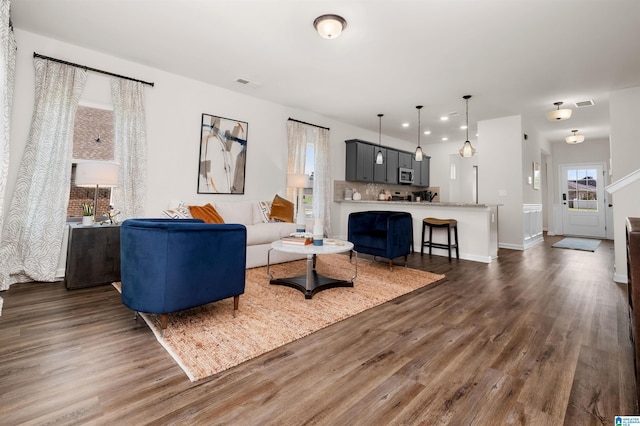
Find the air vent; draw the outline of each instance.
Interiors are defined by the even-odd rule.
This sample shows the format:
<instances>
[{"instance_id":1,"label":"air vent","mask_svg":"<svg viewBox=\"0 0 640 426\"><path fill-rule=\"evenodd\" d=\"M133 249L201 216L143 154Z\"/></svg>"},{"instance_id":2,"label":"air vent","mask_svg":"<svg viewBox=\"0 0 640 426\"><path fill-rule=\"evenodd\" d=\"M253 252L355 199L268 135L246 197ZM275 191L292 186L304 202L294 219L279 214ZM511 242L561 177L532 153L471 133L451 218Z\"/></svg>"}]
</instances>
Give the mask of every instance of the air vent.
<instances>
[{"instance_id":1,"label":"air vent","mask_svg":"<svg viewBox=\"0 0 640 426\"><path fill-rule=\"evenodd\" d=\"M261 83L260 83L243 78L238 78L234 81L236 82L243 85L253 87L257 87L261 85Z\"/></svg>"},{"instance_id":2,"label":"air vent","mask_svg":"<svg viewBox=\"0 0 640 426\"><path fill-rule=\"evenodd\" d=\"M578 108L586 107L595 105L594 101L592 100L587 100L583 101L577 102L576 101L575 106Z\"/></svg>"},{"instance_id":3,"label":"air vent","mask_svg":"<svg viewBox=\"0 0 640 426\"><path fill-rule=\"evenodd\" d=\"M447 115L450 117L454 117L459 115L459 113L454 111L455 112L449 112Z\"/></svg>"}]
</instances>

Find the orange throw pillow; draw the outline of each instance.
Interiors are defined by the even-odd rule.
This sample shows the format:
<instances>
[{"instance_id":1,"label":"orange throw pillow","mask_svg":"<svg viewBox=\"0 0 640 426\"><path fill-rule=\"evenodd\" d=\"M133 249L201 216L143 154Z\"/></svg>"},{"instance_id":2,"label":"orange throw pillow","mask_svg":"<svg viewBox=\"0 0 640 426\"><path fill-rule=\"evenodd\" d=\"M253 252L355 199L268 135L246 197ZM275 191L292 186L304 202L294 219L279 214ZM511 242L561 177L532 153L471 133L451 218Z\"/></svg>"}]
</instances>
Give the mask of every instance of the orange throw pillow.
<instances>
[{"instance_id":1,"label":"orange throw pillow","mask_svg":"<svg viewBox=\"0 0 640 426\"><path fill-rule=\"evenodd\" d=\"M276 194L272 202L270 216L271 219L275 219L284 222L294 223L294 204Z\"/></svg>"},{"instance_id":2,"label":"orange throw pillow","mask_svg":"<svg viewBox=\"0 0 640 426\"><path fill-rule=\"evenodd\" d=\"M210 203L203 206L188 206L192 216L195 218L204 220L207 223L220 224L224 224L224 220Z\"/></svg>"}]
</instances>

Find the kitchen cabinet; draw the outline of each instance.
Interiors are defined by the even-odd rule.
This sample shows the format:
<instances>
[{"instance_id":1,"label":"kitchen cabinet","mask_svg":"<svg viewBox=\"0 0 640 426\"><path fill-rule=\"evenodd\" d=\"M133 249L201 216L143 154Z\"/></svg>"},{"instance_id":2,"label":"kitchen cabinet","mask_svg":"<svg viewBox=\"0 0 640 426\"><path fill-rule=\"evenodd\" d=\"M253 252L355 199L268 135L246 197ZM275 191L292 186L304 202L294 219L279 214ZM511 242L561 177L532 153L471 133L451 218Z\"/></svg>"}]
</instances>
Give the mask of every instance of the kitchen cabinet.
<instances>
[{"instance_id":1,"label":"kitchen cabinet","mask_svg":"<svg viewBox=\"0 0 640 426\"><path fill-rule=\"evenodd\" d=\"M374 171L375 155L374 146L366 142L354 139L346 141L346 162L345 177L347 181L373 182L374 176Z\"/></svg>"},{"instance_id":2,"label":"kitchen cabinet","mask_svg":"<svg viewBox=\"0 0 640 426\"><path fill-rule=\"evenodd\" d=\"M399 151L399 167L402 168L412 169L413 167L413 156L411 153Z\"/></svg>"},{"instance_id":3,"label":"kitchen cabinet","mask_svg":"<svg viewBox=\"0 0 640 426\"><path fill-rule=\"evenodd\" d=\"M386 183L391 184L398 184L399 151L393 149L387 148L387 155L385 160L386 170Z\"/></svg>"},{"instance_id":4,"label":"kitchen cabinet","mask_svg":"<svg viewBox=\"0 0 640 426\"><path fill-rule=\"evenodd\" d=\"M373 143L357 139L345 140L346 148L345 181L394 184L398 184L398 168L414 169L414 186L429 186L429 163L430 157L424 156L422 162L416 162L412 153L378 145ZM383 164L376 164L375 160L379 149L383 155Z\"/></svg>"},{"instance_id":5,"label":"kitchen cabinet","mask_svg":"<svg viewBox=\"0 0 640 426\"><path fill-rule=\"evenodd\" d=\"M430 182L430 157L426 156L423 156L423 160L418 162L418 161L413 160L414 178L414 185L421 186L429 186Z\"/></svg>"},{"instance_id":6,"label":"kitchen cabinet","mask_svg":"<svg viewBox=\"0 0 640 426\"><path fill-rule=\"evenodd\" d=\"M386 183L387 170L386 167L388 151L386 148L378 147L374 147L374 162L373 181L377 183ZM375 160L376 160L378 151L382 152L383 160L383 164L377 164Z\"/></svg>"}]
</instances>

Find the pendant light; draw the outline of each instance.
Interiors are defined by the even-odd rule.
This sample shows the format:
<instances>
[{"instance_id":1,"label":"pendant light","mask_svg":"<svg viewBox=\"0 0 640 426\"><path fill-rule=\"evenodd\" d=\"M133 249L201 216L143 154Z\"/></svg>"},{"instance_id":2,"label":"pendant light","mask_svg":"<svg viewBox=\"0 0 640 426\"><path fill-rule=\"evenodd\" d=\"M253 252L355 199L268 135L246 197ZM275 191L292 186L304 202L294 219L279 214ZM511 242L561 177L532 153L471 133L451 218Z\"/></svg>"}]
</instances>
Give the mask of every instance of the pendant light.
<instances>
[{"instance_id":1,"label":"pendant light","mask_svg":"<svg viewBox=\"0 0 640 426\"><path fill-rule=\"evenodd\" d=\"M376 164L383 164L384 158L383 160L383 155L381 149L381 122L383 115L384 114L378 114L379 120L379 149L376 156Z\"/></svg>"},{"instance_id":2,"label":"pendant light","mask_svg":"<svg viewBox=\"0 0 640 426\"><path fill-rule=\"evenodd\" d=\"M581 135L577 134L578 130L572 130L572 135L566 137L565 139L566 143L571 144L575 144L582 143L585 139L584 135Z\"/></svg>"},{"instance_id":3,"label":"pendant light","mask_svg":"<svg viewBox=\"0 0 640 426\"><path fill-rule=\"evenodd\" d=\"M556 110L552 110L547 113L547 119L550 121L558 121L565 120L570 118L572 114L572 110L566 108L561 110L560 107L564 102L555 102L554 104L557 108Z\"/></svg>"},{"instance_id":4,"label":"pendant light","mask_svg":"<svg viewBox=\"0 0 640 426\"><path fill-rule=\"evenodd\" d=\"M418 105L420 106L416 106L416 108L418 112L418 145L415 151L415 161L421 162L423 159L423 152L420 145L421 121L420 123L420 112L423 107L422 105Z\"/></svg>"},{"instance_id":5,"label":"pendant light","mask_svg":"<svg viewBox=\"0 0 640 426\"><path fill-rule=\"evenodd\" d=\"M469 140L469 129L468 106L468 101L471 97L471 95L466 95L462 97L466 102L466 140L463 146L459 151L460 156L465 157L472 157L476 153L476 149L472 146Z\"/></svg>"}]
</instances>

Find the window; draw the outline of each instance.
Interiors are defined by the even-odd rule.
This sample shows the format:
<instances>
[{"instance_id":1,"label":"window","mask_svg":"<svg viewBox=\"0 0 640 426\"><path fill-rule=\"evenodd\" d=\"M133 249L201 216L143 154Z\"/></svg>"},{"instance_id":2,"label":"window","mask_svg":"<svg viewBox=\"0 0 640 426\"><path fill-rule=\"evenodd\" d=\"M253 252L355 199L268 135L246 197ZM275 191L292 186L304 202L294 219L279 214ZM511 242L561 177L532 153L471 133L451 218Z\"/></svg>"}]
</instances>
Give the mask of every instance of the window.
<instances>
[{"instance_id":1,"label":"window","mask_svg":"<svg viewBox=\"0 0 640 426\"><path fill-rule=\"evenodd\" d=\"M75 178L76 160L90 160L113 161L114 155L113 111L111 110L79 105L77 110L74 124L73 157L74 162L71 173L71 184L67 214L67 218L76 218L82 216L82 203L94 204L95 188L75 187ZM99 188L97 207L95 211L96 216L102 216L110 209L111 201L111 188Z\"/></svg>"},{"instance_id":2,"label":"window","mask_svg":"<svg viewBox=\"0 0 640 426\"><path fill-rule=\"evenodd\" d=\"M597 171L593 169L571 169L567 171L568 195L568 205L570 210L579 210L584 211L593 210L598 211L597 196Z\"/></svg>"}]
</instances>

